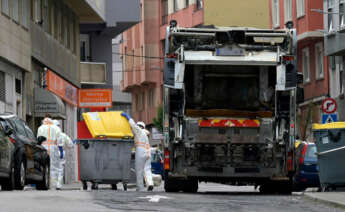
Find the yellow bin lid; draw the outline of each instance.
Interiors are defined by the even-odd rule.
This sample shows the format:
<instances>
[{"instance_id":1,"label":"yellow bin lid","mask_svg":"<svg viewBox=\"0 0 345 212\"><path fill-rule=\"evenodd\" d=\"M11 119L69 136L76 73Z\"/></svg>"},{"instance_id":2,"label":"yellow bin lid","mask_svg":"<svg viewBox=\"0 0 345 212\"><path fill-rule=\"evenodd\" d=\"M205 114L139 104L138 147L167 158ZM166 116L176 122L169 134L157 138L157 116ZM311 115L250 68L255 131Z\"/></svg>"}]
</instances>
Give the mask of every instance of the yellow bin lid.
<instances>
[{"instance_id":1,"label":"yellow bin lid","mask_svg":"<svg viewBox=\"0 0 345 212\"><path fill-rule=\"evenodd\" d=\"M319 124L313 124L312 129L313 127L313 130L331 129L340 129L345 128L345 122L331 122L333 123Z\"/></svg>"},{"instance_id":2,"label":"yellow bin lid","mask_svg":"<svg viewBox=\"0 0 345 212\"><path fill-rule=\"evenodd\" d=\"M128 137L132 138L134 137L127 119L121 116L122 111L110 111L108 112L92 112L84 113L82 114L86 124L93 138L103 137L110 138L124 138Z\"/></svg>"}]
</instances>

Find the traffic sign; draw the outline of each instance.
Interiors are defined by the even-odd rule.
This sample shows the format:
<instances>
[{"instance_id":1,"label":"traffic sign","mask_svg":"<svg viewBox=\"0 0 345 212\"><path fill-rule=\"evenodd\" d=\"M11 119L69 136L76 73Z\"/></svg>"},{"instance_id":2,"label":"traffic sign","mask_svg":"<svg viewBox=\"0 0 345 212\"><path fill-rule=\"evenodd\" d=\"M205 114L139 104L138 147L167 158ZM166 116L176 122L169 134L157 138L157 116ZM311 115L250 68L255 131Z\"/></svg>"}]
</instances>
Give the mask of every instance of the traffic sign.
<instances>
[{"instance_id":1,"label":"traffic sign","mask_svg":"<svg viewBox=\"0 0 345 212\"><path fill-rule=\"evenodd\" d=\"M338 117L337 113L332 113L334 114L322 114L322 124L334 122L338 121Z\"/></svg>"},{"instance_id":2,"label":"traffic sign","mask_svg":"<svg viewBox=\"0 0 345 212\"><path fill-rule=\"evenodd\" d=\"M335 112L337 109L337 104L335 99L331 98L327 98L323 100L322 105L322 111L327 114L331 114Z\"/></svg>"}]
</instances>

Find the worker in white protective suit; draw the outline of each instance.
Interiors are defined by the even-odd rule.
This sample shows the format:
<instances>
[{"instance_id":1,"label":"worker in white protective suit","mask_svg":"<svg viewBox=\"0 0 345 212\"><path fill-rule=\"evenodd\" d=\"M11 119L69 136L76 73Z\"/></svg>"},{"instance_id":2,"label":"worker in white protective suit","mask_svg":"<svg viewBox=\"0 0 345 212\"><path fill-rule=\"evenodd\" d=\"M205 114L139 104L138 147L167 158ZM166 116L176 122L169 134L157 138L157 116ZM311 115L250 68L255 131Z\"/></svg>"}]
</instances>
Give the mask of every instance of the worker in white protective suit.
<instances>
[{"instance_id":1,"label":"worker in white protective suit","mask_svg":"<svg viewBox=\"0 0 345 212\"><path fill-rule=\"evenodd\" d=\"M50 157L50 186L52 189L55 188L58 190L62 189L61 188L57 183L58 181L59 165L60 160L63 158L63 143L62 143L60 138L61 134L61 132L60 128L54 125L53 120L47 117L44 119L42 124L38 129L37 137L42 136L46 137L46 141L41 144L47 149L47 150Z\"/></svg>"},{"instance_id":2,"label":"worker in white protective suit","mask_svg":"<svg viewBox=\"0 0 345 212\"><path fill-rule=\"evenodd\" d=\"M66 158L64 149L71 148L73 147L73 143L69 136L62 132L60 125L60 122L57 120L53 120L54 125L58 127L61 131L61 135L58 143L62 143L63 147L63 156L64 157L60 158L58 165L58 172L57 177L58 175L57 182L57 189L61 189L63 180L64 172L64 165L66 161Z\"/></svg>"},{"instance_id":3,"label":"worker in white protective suit","mask_svg":"<svg viewBox=\"0 0 345 212\"><path fill-rule=\"evenodd\" d=\"M147 187L148 187L147 191L152 191L153 189L153 184L151 168L151 154L149 141L148 136L149 132L145 129L145 124L146 123L142 122L135 123L133 119L127 114L125 113L120 114L128 120L134 135L136 151L135 154L135 163L136 177L137 191L144 191L144 187L143 182L144 179Z\"/></svg>"}]
</instances>

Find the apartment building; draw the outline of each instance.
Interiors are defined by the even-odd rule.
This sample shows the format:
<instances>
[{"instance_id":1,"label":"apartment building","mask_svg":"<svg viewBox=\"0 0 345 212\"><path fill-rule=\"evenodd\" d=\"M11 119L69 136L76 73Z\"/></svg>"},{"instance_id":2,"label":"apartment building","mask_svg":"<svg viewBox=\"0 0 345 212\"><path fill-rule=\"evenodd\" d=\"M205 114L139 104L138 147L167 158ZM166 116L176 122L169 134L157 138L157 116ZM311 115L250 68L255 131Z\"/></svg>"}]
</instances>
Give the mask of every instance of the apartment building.
<instances>
[{"instance_id":1,"label":"apartment building","mask_svg":"<svg viewBox=\"0 0 345 212\"><path fill-rule=\"evenodd\" d=\"M299 105L298 112L298 132L301 139L312 141L312 130L311 132L312 123L319 123L320 121L322 112L321 107L322 100L328 96L329 90L328 58L324 53L323 24L323 15L313 10L323 7L323 0L269 0L270 5L271 25L272 28L285 28L286 23L292 21L297 32L297 63L298 71L303 73L304 79L304 83L303 84L305 101Z\"/></svg>"},{"instance_id":2,"label":"apartment building","mask_svg":"<svg viewBox=\"0 0 345 212\"><path fill-rule=\"evenodd\" d=\"M30 10L30 5L27 1L9 0L1 0L0 3L0 50L0 78L1 82L0 89L0 113L10 113L17 114L20 118L25 118L26 108L25 109L26 101L24 91L24 81L25 75L31 72L31 52L30 29L30 22L29 18Z\"/></svg>"},{"instance_id":3,"label":"apartment building","mask_svg":"<svg viewBox=\"0 0 345 212\"><path fill-rule=\"evenodd\" d=\"M323 0L323 8L320 9L319 13L323 14L324 26L324 33L325 53L329 58L329 65L327 69L329 73L329 95L337 100L338 108L337 110L338 114L338 121L345 121L345 111L344 88L344 77L345 49L345 40L343 36L345 29L345 0Z\"/></svg>"}]
</instances>

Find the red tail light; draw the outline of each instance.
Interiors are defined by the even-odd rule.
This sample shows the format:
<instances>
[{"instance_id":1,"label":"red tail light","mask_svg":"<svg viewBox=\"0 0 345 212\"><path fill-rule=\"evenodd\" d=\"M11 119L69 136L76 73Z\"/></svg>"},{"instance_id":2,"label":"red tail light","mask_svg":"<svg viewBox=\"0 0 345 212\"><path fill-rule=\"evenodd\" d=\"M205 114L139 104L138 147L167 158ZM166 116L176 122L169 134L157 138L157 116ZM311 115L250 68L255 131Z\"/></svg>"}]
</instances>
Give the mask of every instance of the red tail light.
<instances>
[{"instance_id":1,"label":"red tail light","mask_svg":"<svg viewBox=\"0 0 345 212\"><path fill-rule=\"evenodd\" d=\"M165 150L164 153L164 169L166 170L170 170L170 152L169 150Z\"/></svg>"},{"instance_id":2,"label":"red tail light","mask_svg":"<svg viewBox=\"0 0 345 212\"><path fill-rule=\"evenodd\" d=\"M167 58L177 58L177 54L175 53L169 53L168 55L167 53Z\"/></svg>"},{"instance_id":3,"label":"red tail light","mask_svg":"<svg viewBox=\"0 0 345 212\"><path fill-rule=\"evenodd\" d=\"M304 162L305 155L307 147L307 143L303 148L301 154L301 156L299 162L301 164L305 163Z\"/></svg>"}]
</instances>

